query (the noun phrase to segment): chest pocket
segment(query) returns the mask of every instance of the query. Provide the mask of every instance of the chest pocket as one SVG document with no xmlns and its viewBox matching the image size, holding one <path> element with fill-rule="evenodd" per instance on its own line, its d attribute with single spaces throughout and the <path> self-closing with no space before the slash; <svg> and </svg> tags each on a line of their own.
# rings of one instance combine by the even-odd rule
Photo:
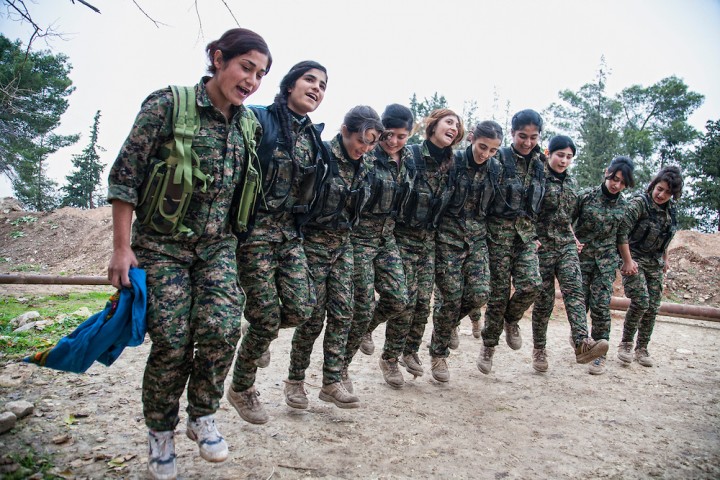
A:
<svg viewBox="0 0 720 480">
<path fill-rule="evenodd" d="M 419 171 L 415 171 L 408 194 L 401 208 L 401 217 L 403 222 L 408 226 L 414 228 L 426 228 L 432 224 L 433 214 L 433 209 L 435 202 L 432 188 L 426 177 L 424 172 Z"/>
<path fill-rule="evenodd" d="M 376 167 L 372 176 L 371 182 L 371 192 L 366 208 L 368 212 L 374 215 L 382 216 L 395 215 L 397 208 L 398 199 L 400 192 L 400 187 L 394 179 L 391 172 L 385 169 Z"/>
<path fill-rule="evenodd" d="M 454 185 L 454 190 L 447 209 L 447 214 L 454 217 L 459 217 L 463 215 L 464 208 L 471 191 L 472 182 L 467 173 L 467 169 L 464 167 L 456 170 Z"/>
<path fill-rule="evenodd" d="M 277 148 L 272 157 L 268 163 L 266 172 L 264 174 L 263 180 L 264 204 L 261 206 L 268 211 L 275 212 L 283 210 L 292 190 L 292 183 L 295 177 L 295 167 L 293 161 Z"/>
</svg>

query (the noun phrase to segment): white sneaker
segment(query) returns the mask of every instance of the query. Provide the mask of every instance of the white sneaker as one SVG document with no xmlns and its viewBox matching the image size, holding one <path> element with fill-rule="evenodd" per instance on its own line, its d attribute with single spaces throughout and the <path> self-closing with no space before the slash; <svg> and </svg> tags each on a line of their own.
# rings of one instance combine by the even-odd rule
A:
<svg viewBox="0 0 720 480">
<path fill-rule="evenodd" d="M 174 480 L 177 476 L 176 459 L 174 443 L 174 431 L 159 431 L 148 430 L 148 437 L 149 450 L 148 457 L 148 472 L 151 478 L 158 480 Z"/>
<path fill-rule="evenodd" d="M 192 420 L 188 418 L 186 434 L 191 440 L 196 441 L 199 447 L 200 456 L 207 461 L 212 462 L 222 462 L 226 460 L 228 456 L 228 447 L 223 437 L 217 429 L 215 422 L 214 415 L 211 414 Z"/>
</svg>

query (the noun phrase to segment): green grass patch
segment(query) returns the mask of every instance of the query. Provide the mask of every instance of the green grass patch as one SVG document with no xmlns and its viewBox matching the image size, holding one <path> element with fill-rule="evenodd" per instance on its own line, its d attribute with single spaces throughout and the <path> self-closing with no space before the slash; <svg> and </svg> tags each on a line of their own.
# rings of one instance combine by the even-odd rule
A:
<svg viewBox="0 0 720 480">
<path fill-rule="evenodd" d="M 49 472 L 54 468 L 51 455 L 46 454 L 39 454 L 29 450 L 22 454 L 14 453 L 8 455 L 19 467 L 15 472 L 7 473 L 1 477 L 6 480 L 16 480 L 25 479 L 31 476 L 34 478 L 41 478 L 44 480 L 58 479 L 63 478 Z"/>
<path fill-rule="evenodd" d="M 39 272 L 43 269 L 40 265 L 32 264 L 20 264 L 10 268 L 11 271 L 18 272 Z"/>
<path fill-rule="evenodd" d="M 90 312 L 94 313 L 103 310 L 113 290 L 106 292 L 91 292 L 62 294 L 58 295 L 18 297 L 0 295 L 0 364 L 32 354 L 56 344 L 58 340 L 71 332 L 88 317 L 69 315 L 83 307 L 87 307 Z M 37 311 L 41 316 L 33 321 L 57 319 L 60 315 L 68 315 L 64 320 L 45 326 L 41 332 L 35 329 L 23 332 L 14 333 L 10 321 L 20 315 L 29 311 Z"/>
</svg>

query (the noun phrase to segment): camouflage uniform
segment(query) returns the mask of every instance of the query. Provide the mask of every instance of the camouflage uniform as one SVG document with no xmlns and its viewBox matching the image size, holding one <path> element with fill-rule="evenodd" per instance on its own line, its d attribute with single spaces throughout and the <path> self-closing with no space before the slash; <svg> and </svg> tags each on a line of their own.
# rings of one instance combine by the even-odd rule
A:
<svg viewBox="0 0 720 480">
<path fill-rule="evenodd" d="M 626 203 L 621 194 L 613 195 L 602 185 L 586 189 L 579 193 L 576 210 L 573 217 L 576 238 L 584 245 L 579 257 L 586 311 L 589 310 L 592 322 L 591 336 L 595 340 L 609 340 L 611 324 L 610 305 L 615 274 L 619 259 L 617 248 L 618 242 L 618 229 L 624 215 Z"/>
<path fill-rule="evenodd" d="M 629 243 L 632 256 L 638 265 L 638 274 L 630 276 L 623 275 L 623 285 L 626 296 L 632 300 L 625 317 L 622 341 L 632 343 L 637 332 L 636 348 L 646 348 L 651 337 L 662 296 L 665 262 L 663 257 L 677 229 L 675 207 L 672 200 L 661 206 L 656 204 L 647 193 L 636 195 L 630 200 L 619 232 L 620 244 Z"/>
<path fill-rule="evenodd" d="M 545 349 L 548 323 L 554 306 L 555 296 L 555 278 L 557 277 L 562 294 L 568 320 L 570 324 L 572 337 L 577 345 L 588 336 L 586 314 L 577 248 L 571 224 L 577 200 L 577 188 L 575 180 L 568 174 L 557 174 L 545 164 L 546 188 L 541 210 L 536 223 L 539 241 L 541 245 L 538 251 L 539 264 L 542 281 L 542 287 L 533 307 L 532 320 L 534 347 L 538 349 Z"/>
<path fill-rule="evenodd" d="M 373 170 L 370 175 L 373 180 L 373 196 L 385 194 L 386 198 L 372 198 L 368 203 L 359 223 L 353 230 L 351 234 L 354 256 L 354 295 L 355 301 L 352 326 L 348 339 L 346 353 L 346 366 L 350 363 L 359 348 L 363 335 L 367 333 L 375 310 L 375 289 L 380 295 L 377 307 L 382 313 L 381 318 L 394 319 L 403 313 L 407 305 L 408 297 L 403 265 L 394 235 L 394 229 L 400 191 L 400 169 L 396 162 L 390 159 L 379 144 L 367 157 L 369 163 L 373 165 Z M 386 181 L 383 185 L 381 178 Z"/>
<path fill-rule="evenodd" d="M 230 207 L 236 187 L 243 177 L 245 166 L 245 150 L 239 120 L 242 115 L 253 115 L 243 107 L 233 108 L 230 122 L 211 104 L 205 88 L 206 78 L 195 87 L 200 123 L 199 131 L 193 140 L 193 150 L 199 157 L 201 170 L 209 176 L 205 193 L 196 186 L 183 223 L 190 230 L 169 235 L 159 233 L 136 221 L 133 225 L 132 245 L 141 267 L 146 270 L 148 298 L 147 327 L 152 344 L 145 371 L 142 394 L 145 419 L 149 428 L 158 431 L 173 430 L 178 422 L 179 398 L 188 383 L 188 416 L 195 418 L 215 413 L 222 395 L 224 379 L 231 365 L 235 347 L 240 336 L 240 322 L 245 296 L 237 284 L 237 273 L 234 255 L 237 241 L 231 230 Z M 172 98 L 169 88 L 151 94 L 144 102 L 131 131 L 110 171 L 108 201 L 119 200 L 138 206 L 138 190 L 149 172 L 150 159 L 157 155 L 158 149 L 172 138 Z M 254 134 L 258 139 L 262 132 L 258 129 Z"/>
<path fill-rule="evenodd" d="M 418 352 L 430 311 L 430 303 L 434 284 L 436 235 L 435 227 L 428 225 L 424 228 L 416 227 L 402 217 L 402 212 L 395 229 L 395 235 L 403 263 L 408 293 L 408 307 L 395 321 L 389 321 L 386 327 L 386 339 L 382 358 L 386 360 Z M 437 196 L 450 191 L 450 178 L 448 172 L 441 172 L 438 162 L 430 154 L 425 141 L 421 146 L 421 153 L 426 165 L 426 178 L 431 189 Z M 411 154 L 408 162 L 415 162 Z"/>
<path fill-rule="evenodd" d="M 536 175 L 535 168 L 541 168 L 544 159 L 540 152 L 540 148 L 536 146 L 529 161 L 512 148 L 512 153 L 516 166 L 516 177 L 522 182 L 523 188 L 518 214 L 515 218 L 505 218 L 499 212 L 510 200 L 506 198 L 505 173 L 508 169 L 501 154 L 502 169 L 498 179 L 499 187 L 488 212 L 487 221 L 491 292 L 486 311 L 486 317 L 482 332 L 483 343 L 487 347 L 495 347 L 503 330 L 504 321 L 511 324 L 519 322 L 523 314 L 533 303 L 538 295 L 541 282 L 537 252 L 535 224 L 531 215 L 527 211 L 529 190 Z M 515 288 L 514 295 L 510 296 L 511 279 Z"/>
<path fill-rule="evenodd" d="M 315 128 L 308 117 L 298 118 L 292 115 L 293 155 L 279 141 L 272 152 L 273 158 L 262 158 L 265 199 L 260 200 L 254 227 L 249 238 L 237 248 L 237 261 L 240 284 L 245 291 L 247 298 L 244 315 L 250 324 L 238 350 L 233 375 L 233 390 L 240 392 L 248 389 L 254 384 L 257 368 L 255 364 L 276 337 L 280 328 L 295 327 L 305 322 L 310 316 L 316 303 L 315 288 L 308 267 L 305 251 L 292 213 L 299 201 L 301 185 L 299 175 L 285 179 L 278 172 L 288 173 L 291 169 L 295 171 L 314 165 L 318 148 L 315 144 L 315 137 L 310 130 Z M 283 194 L 275 202 L 274 190 L 280 190 Z M 266 115 L 258 117 L 272 122 L 274 118 Z M 283 164 L 289 168 L 276 168 Z M 267 174 L 274 169 L 274 175 Z M 272 162 L 275 168 L 268 166 Z"/>
<path fill-rule="evenodd" d="M 345 360 L 346 345 L 352 321 L 353 307 L 353 283 L 354 265 L 352 244 L 350 240 L 350 227 L 355 218 L 358 207 L 353 204 L 352 198 L 348 198 L 343 209 L 343 225 L 327 226 L 313 219 L 307 224 L 304 244 L 309 268 L 317 291 L 317 304 L 309 320 L 296 328 L 292 341 L 289 375 L 289 380 L 304 380 L 314 343 L 322 330 L 325 317 L 327 313 L 323 346 L 324 355 L 323 372 L 323 385 L 340 382 Z M 357 161 L 347 159 L 342 146 L 342 138 L 339 134 L 330 142 L 330 155 L 336 159 L 339 170 L 339 175 L 349 190 L 358 191 L 368 186 L 367 173 L 372 166 L 364 157 Z"/>
<path fill-rule="evenodd" d="M 456 153 L 455 183 L 455 193 L 458 203 L 450 207 L 437 232 L 436 257 L 435 297 L 433 319 L 433 333 L 430 346 L 430 355 L 434 357 L 448 357 L 451 332 L 457 327 L 464 316 L 471 314 L 471 318 L 479 319 L 481 308 L 487 301 L 489 290 L 489 273 L 486 236 L 485 211 L 480 205 L 481 201 L 480 195 L 485 185 L 490 193 L 493 186 L 486 185 L 488 161 L 479 166 L 473 161 L 471 146 L 464 151 Z M 463 204 L 459 205 L 461 193 L 466 191 L 467 197 Z"/>
</svg>

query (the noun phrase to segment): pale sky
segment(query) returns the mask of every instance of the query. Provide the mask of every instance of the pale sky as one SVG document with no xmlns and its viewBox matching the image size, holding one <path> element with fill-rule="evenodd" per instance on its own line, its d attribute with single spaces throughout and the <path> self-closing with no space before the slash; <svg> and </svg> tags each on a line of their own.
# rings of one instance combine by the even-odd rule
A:
<svg viewBox="0 0 720 480">
<path fill-rule="evenodd" d="M 559 90 L 577 88 L 594 80 L 602 54 L 611 70 L 606 89 L 610 95 L 636 83 L 646 87 L 672 74 L 682 78 L 691 90 L 705 95 L 705 103 L 689 120 L 702 131 L 706 121 L 720 119 L 720 0 L 532 0 L 406 1 L 278 0 L 248 1 L 227 0 L 241 25 L 264 36 L 275 59 L 271 71 L 248 104 L 271 104 L 282 76 L 299 60 L 314 59 L 327 67 L 329 79 L 325 100 L 311 118 L 326 124 L 325 139 L 337 132 L 345 112 L 355 105 L 368 103 L 380 113 L 388 103 L 407 103 L 414 92 L 420 100 L 437 92 L 447 97 L 450 107 L 461 113 L 464 101 L 477 100 L 480 118 L 491 118 L 494 94 L 498 93 L 500 116 L 509 100 L 511 113 L 524 108 L 542 110 L 557 99 Z M 199 0 L 202 34 L 192 0 L 136 0 L 151 16 L 164 24 L 158 28 L 128 0 L 88 0 L 102 11 L 100 15 L 71 0 L 36 0 L 30 4 L 37 21 L 65 34 L 65 40 L 54 39 L 49 45 L 55 52 L 65 52 L 74 68 L 70 75 L 76 88 L 58 134 L 81 133 L 80 142 L 49 157 L 48 174 L 61 184 L 71 169 L 71 157 L 87 145 L 94 114 L 101 109 L 99 144 L 106 149 L 101 158 L 108 167 L 114 160 L 146 95 L 169 84 L 192 85 L 206 72 L 205 46 L 235 24 L 220 0 Z M 27 28 L 0 17 L 0 32 L 12 39 L 29 39 Z M 0 197 L 13 194 L 8 181 L 0 178 Z M 48 48 L 40 39 L 34 47 Z"/>
</svg>

